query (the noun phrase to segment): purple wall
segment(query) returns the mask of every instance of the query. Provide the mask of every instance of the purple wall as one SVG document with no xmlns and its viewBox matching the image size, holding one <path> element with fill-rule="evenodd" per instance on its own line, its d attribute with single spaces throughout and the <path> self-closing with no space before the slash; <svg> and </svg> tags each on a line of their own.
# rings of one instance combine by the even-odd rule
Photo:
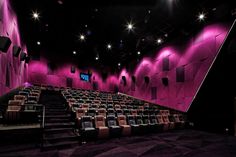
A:
<svg viewBox="0 0 236 157">
<path fill-rule="evenodd" d="M 12 50 L 14 45 L 20 46 L 26 53 L 27 51 L 25 45 L 21 42 L 20 37 L 20 35 L 18 27 L 17 18 L 14 12 L 11 8 L 10 4 L 8 0 L 0 0 L 0 35 L 3 36 L 7 36 L 11 39 L 12 43 L 7 53 L 4 53 L 0 51 L 0 96 L 12 89 L 13 89 L 20 86 L 25 82 L 26 82 L 28 73 L 27 74 L 27 69 L 28 65 L 23 62 L 20 62 L 19 58 L 13 57 Z M 9 75 L 9 85 L 7 88 L 6 83 L 6 77 L 8 73 Z"/>
<path fill-rule="evenodd" d="M 132 96 L 165 106 L 173 108 L 179 110 L 183 111 L 187 111 L 191 104 L 196 93 L 208 71 L 216 56 L 218 51 L 226 36 L 228 30 L 226 26 L 220 25 L 211 25 L 206 27 L 195 37 L 190 40 L 186 45 L 184 49 L 178 49 L 178 46 L 174 46 L 170 45 L 165 47 L 156 53 L 156 57 L 152 58 L 145 58 L 137 65 L 136 70 L 132 73 L 127 73 L 125 69 L 121 72 L 119 79 L 120 80 L 122 76 L 126 76 L 127 80 L 127 86 L 120 85 L 121 91 Z M 184 82 L 176 82 L 176 68 L 184 66 Z M 165 57 L 169 58 L 169 71 L 163 71 L 163 58 L 167 58 Z M 131 87 L 130 78 L 132 75 L 136 76 L 135 91 Z M 168 86 L 165 86 L 162 82 L 162 77 L 167 77 L 169 81 Z M 151 88 L 156 86 L 156 92 L 153 98 L 152 97 Z M 150 79 L 150 83 L 146 84 L 144 80 L 144 76 L 148 76 Z"/>
<path fill-rule="evenodd" d="M 156 57 L 152 58 L 143 58 L 141 62 L 136 67 L 135 72 L 128 72 L 124 68 L 118 76 L 108 76 L 105 83 L 103 82 L 100 75 L 94 70 L 89 69 L 93 72 L 92 82 L 96 81 L 98 84 L 98 89 L 102 91 L 113 91 L 115 86 L 119 86 L 119 91 L 133 96 L 145 100 L 182 111 L 187 111 L 191 104 L 195 95 L 209 68 L 213 62 L 222 43 L 223 42 L 228 30 L 226 26 L 222 25 L 218 25 L 214 24 L 206 27 L 195 37 L 190 40 L 181 50 L 176 46 L 167 46 L 156 53 Z M 39 61 L 31 61 L 29 68 L 29 82 L 41 84 L 46 84 L 66 87 L 66 78 L 69 77 L 73 79 L 73 87 L 77 88 L 92 89 L 93 85 L 91 83 L 80 81 L 79 76 L 80 69 L 77 69 L 75 74 L 70 73 L 71 64 L 61 65 L 56 69 L 52 75 L 48 74 L 47 60 L 43 59 Z M 176 68 L 183 67 L 184 69 L 184 82 L 176 82 Z M 169 62 L 169 71 L 163 71 L 163 58 L 168 58 Z M 162 77 L 167 77 L 169 81 L 166 87 L 162 82 Z M 148 76 L 151 81 L 147 84 L 145 83 L 144 76 Z M 131 79 L 132 75 L 136 77 L 136 81 L 134 85 Z M 126 83 L 125 87 L 121 77 L 126 76 Z M 151 93 L 151 89 L 156 89 L 156 93 Z"/>
<path fill-rule="evenodd" d="M 87 70 L 83 71 L 80 70 L 76 68 L 76 72 L 75 73 L 71 73 L 71 66 L 75 66 L 71 64 L 67 64 L 61 65 L 55 69 L 52 73 L 49 73 L 48 68 L 48 61 L 42 58 L 41 59 L 40 61 L 33 61 L 35 60 L 30 61 L 29 68 L 29 82 L 38 84 L 53 85 L 53 86 L 66 87 L 67 78 L 72 78 L 73 82 L 72 86 L 75 88 L 92 89 L 93 89 L 93 83 L 97 82 L 98 86 L 98 89 L 102 91 L 113 91 L 115 83 L 118 82 L 117 77 L 113 76 L 109 76 L 106 80 L 106 82 L 103 81 L 101 76 L 95 70 L 91 69 L 92 73 L 91 82 L 89 82 L 81 81 L 79 77 L 80 72 L 87 72 Z"/>
</svg>

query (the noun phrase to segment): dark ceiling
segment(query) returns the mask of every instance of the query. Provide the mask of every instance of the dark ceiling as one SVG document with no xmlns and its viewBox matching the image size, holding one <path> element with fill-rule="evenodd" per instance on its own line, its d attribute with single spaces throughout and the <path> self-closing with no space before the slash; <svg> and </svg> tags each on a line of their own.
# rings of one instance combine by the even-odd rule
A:
<svg viewBox="0 0 236 157">
<path fill-rule="evenodd" d="M 216 0 L 212 1 L 208 0 L 119 0 L 86 0 L 82 1 L 76 0 L 11 0 L 13 7 L 16 12 L 22 37 L 28 48 L 28 52 L 33 58 L 37 58 L 39 55 L 43 55 L 52 62 L 62 63 L 65 62 L 75 62 L 80 68 L 87 67 L 108 68 L 112 71 L 119 69 L 118 63 L 121 63 L 121 67 L 136 63 L 138 59 L 145 55 L 149 55 L 162 46 L 167 42 L 170 42 L 180 36 L 187 36 L 195 31 L 197 31 L 204 25 L 212 22 L 233 19 L 232 11 L 235 7 L 234 2 L 229 2 Z M 201 22 L 197 20 L 197 15 L 202 12 L 206 13 L 206 20 Z M 130 21 L 134 24 L 134 30 L 130 32 L 125 28 Z M 40 17 L 39 20 L 32 19 L 32 11 L 37 11 Z M 79 35 L 83 33 L 86 37 L 86 41 L 79 41 Z M 162 38 L 164 42 L 158 45 L 156 41 L 158 38 Z M 108 50 L 106 46 L 109 42 L 112 46 L 112 50 Z M 41 45 L 37 45 L 37 41 L 41 41 Z M 76 56 L 71 52 L 77 51 Z M 99 60 L 95 60 L 96 56 L 99 56 Z M 136 53 L 140 51 L 140 56 Z"/>
</svg>

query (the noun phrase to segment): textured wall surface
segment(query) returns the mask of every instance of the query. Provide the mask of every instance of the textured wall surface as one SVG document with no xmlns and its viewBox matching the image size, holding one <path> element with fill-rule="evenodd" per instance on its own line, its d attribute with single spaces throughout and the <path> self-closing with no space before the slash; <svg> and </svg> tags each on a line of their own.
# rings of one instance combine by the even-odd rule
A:
<svg viewBox="0 0 236 157">
<path fill-rule="evenodd" d="M 13 45 L 15 45 L 20 46 L 26 53 L 27 51 L 25 45 L 21 42 L 20 35 L 18 27 L 17 18 L 14 12 L 11 8 L 10 4 L 8 0 L 0 0 L 0 35 L 9 37 L 11 39 L 12 43 L 7 53 L 4 53 L 0 51 L 0 96 L 4 94 L 10 90 L 20 86 L 24 84 L 23 83 L 27 81 L 27 71 L 28 65 L 23 62 L 22 61 L 21 63 L 19 58 L 13 57 Z M 9 84 L 7 83 L 9 80 Z"/>
<path fill-rule="evenodd" d="M 121 91 L 130 95 L 162 105 L 183 111 L 187 111 L 191 104 L 196 93 L 208 71 L 216 56 L 220 47 L 224 40 L 227 34 L 228 30 L 226 26 L 214 24 L 206 27 L 195 37 L 190 40 L 186 45 L 184 49 L 178 49 L 178 45 L 172 45 L 165 47 L 156 53 L 157 54 L 155 58 L 144 58 L 136 68 L 136 69 L 133 73 L 129 73 L 124 69 L 121 73 L 119 80 L 120 80 L 122 76 L 126 76 L 127 81 L 127 85 L 125 86 L 120 85 Z M 131 89 L 131 85 L 130 78 L 133 74 L 136 78 L 135 87 L 135 91 Z M 169 62 L 169 67 L 168 71 L 163 71 L 164 58 L 168 58 Z M 177 71 L 176 69 L 180 69 L 181 68 L 183 76 L 178 76 L 184 78 L 177 78 Z M 162 78 L 168 78 L 168 85 L 165 86 L 162 81 Z M 150 80 L 148 84 L 144 82 L 144 76 L 148 76 Z M 151 91 L 152 88 L 156 88 L 155 96 L 152 95 Z M 176 82 L 179 80 L 184 82 Z"/>
<path fill-rule="evenodd" d="M 183 111 L 187 111 L 194 97 L 216 56 L 218 51 L 226 36 L 227 35 L 228 27 L 220 24 L 216 24 L 207 26 L 197 35 L 189 40 L 189 42 L 185 46 L 181 45 L 170 45 L 165 47 L 156 53 L 156 57 L 152 58 L 144 57 L 133 72 L 128 72 L 124 68 L 118 76 L 109 76 L 104 82 L 101 76 L 94 70 L 89 69 L 93 72 L 92 81 L 90 82 L 84 82 L 80 80 L 79 75 L 80 70 L 76 69 L 75 75 L 70 72 L 70 68 L 72 65 L 68 64 L 55 68 L 54 72 L 49 74 L 48 69 L 48 62 L 42 58 L 40 61 L 31 61 L 29 69 L 29 82 L 43 84 L 48 84 L 56 86 L 66 86 L 66 79 L 68 77 L 73 79 L 73 87 L 88 89 L 93 89 L 93 82 L 97 82 L 99 90 L 106 91 L 114 91 L 115 86 L 119 87 L 119 92 L 125 93 L 141 99 Z M 164 85 L 161 78 L 168 78 L 168 84 Z M 145 75 L 149 78 L 149 84 L 144 81 Z M 125 75 L 126 83 L 125 85 L 121 77 Z M 132 82 L 132 76 L 135 76 L 135 83 Z M 181 49 L 177 48 L 181 46 Z M 179 74 L 176 74 L 178 70 Z"/>
</svg>

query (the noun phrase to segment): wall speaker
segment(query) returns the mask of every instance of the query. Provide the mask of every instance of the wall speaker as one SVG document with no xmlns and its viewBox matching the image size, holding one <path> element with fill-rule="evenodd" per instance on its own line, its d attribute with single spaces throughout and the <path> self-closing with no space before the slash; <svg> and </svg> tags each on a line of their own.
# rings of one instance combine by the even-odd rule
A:
<svg viewBox="0 0 236 157">
<path fill-rule="evenodd" d="M 1 36 L 0 37 L 0 51 L 5 52 L 7 52 L 11 44 L 11 41 L 9 37 Z"/>
<path fill-rule="evenodd" d="M 25 63 L 29 63 L 30 59 L 30 56 L 26 56 L 25 59 Z"/>
<path fill-rule="evenodd" d="M 13 46 L 13 55 L 14 57 L 18 57 L 21 51 L 21 47 L 17 46 Z"/>
<path fill-rule="evenodd" d="M 167 77 L 163 77 L 162 79 L 162 83 L 164 86 L 168 86 L 169 82 L 168 78 Z"/>
<path fill-rule="evenodd" d="M 125 87 L 127 82 L 126 81 L 126 77 L 124 76 L 122 76 L 122 79 L 123 81 Z"/>
<path fill-rule="evenodd" d="M 75 70 L 76 72 L 75 66 L 71 66 L 71 73 L 75 73 Z"/>
<path fill-rule="evenodd" d="M 131 77 L 133 83 L 137 82 L 136 81 L 136 77 L 134 76 Z"/>
<path fill-rule="evenodd" d="M 25 52 L 22 51 L 20 54 L 20 61 L 24 61 L 26 57 L 27 56 Z"/>
<path fill-rule="evenodd" d="M 165 71 L 169 71 L 170 70 L 169 65 L 169 59 L 170 58 L 167 57 L 163 58 L 163 66 L 162 70 Z"/>
<path fill-rule="evenodd" d="M 93 84 L 93 90 L 96 90 L 94 91 L 98 90 L 98 82 L 93 82 L 92 86 Z"/>
<path fill-rule="evenodd" d="M 185 80 L 185 71 L 184 66 L 179 66 L 181 67 L 176 68 L 176 82 L 184 82 Z"/>
<path fill-rule="evenodd" d="M 150 79 L 148 78 L 150 77 L 146 76 L 144 78 L 145 83 L 148 84 L 149 84 Z"/>
</svg>

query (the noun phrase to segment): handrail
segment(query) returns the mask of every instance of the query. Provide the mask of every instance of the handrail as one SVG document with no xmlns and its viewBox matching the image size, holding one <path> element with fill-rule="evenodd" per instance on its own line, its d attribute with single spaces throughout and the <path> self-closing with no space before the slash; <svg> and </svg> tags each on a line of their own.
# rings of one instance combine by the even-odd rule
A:
<svg viewBox="0 0 236 157">
<path fill-rule="evenodd" d="M 42 128 L 44 128 L 45 124 L 45 106 L 43 104 L 43 115 L 42 119 L 43 117 L 42 122 Z"/>
</svg>

